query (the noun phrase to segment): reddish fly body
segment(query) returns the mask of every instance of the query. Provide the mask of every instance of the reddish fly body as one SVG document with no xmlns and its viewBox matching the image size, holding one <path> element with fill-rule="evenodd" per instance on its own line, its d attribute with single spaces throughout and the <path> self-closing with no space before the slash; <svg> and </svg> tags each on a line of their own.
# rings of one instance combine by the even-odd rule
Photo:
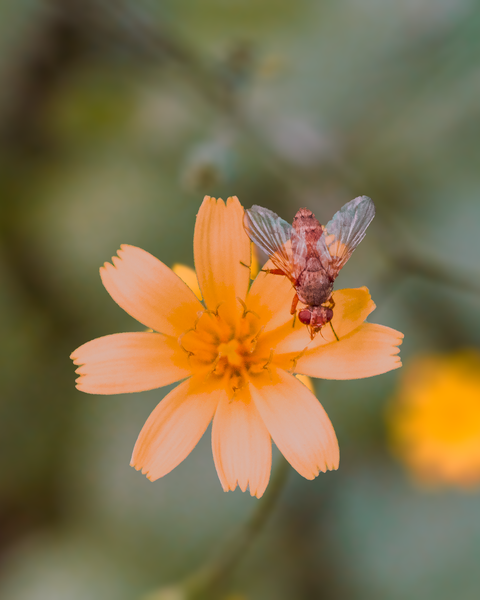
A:
<svg viewBox="0 0 480 600">
<path fill-rule="evenodd" d="M 298 313 L 299 320 L 308 327 L 312 339 L 333 317 L 334 303 L 332 293 L 335 279 L 365 235 L 367 228 L 375 214 L 375 208 L 371 199 L 366 196 L 361 196 L 344 205 L 324 227 L 310 210 L 302 208 L 297 212 L 291 225 L 270 210 L 256 205 L 246 211 L 244 221 L 245 230 L 253 242 L 268 254 L 276 268 L 270 269 L 269 273 L 286 277 L 292 282 L 295 292 L 292 303 L 291 313 L 296 314 L 298 301 L 305 305 Z"/>
</svg>

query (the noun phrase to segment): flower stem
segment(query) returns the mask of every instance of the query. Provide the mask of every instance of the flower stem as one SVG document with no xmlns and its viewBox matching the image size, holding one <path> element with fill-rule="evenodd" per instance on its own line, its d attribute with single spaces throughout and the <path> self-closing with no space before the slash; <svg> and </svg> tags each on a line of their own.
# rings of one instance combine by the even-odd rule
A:
<svg viewBox="0 0 480 600">
<path fill-rule="evenodd" d="M 259 502 L 251 517 L 230 544 L 226 546 L 220 554 L 188 577 L 184 583 L 184 587 L 187 597 L 192 600 L 212 599 L 220 592 L 223 586 L 248 550 L 252 543 L 262 530 L 277 502 L 286 481 L 288 472 L 288 462 L 280 455 L 280 461 L 275 470 L 266 492 Z"/>
</svg>

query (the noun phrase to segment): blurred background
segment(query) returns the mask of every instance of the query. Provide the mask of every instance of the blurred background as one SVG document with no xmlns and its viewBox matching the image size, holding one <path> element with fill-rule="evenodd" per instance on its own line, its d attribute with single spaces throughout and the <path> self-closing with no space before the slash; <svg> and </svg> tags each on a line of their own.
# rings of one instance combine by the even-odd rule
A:
<svg viewBox="0 0 480 600">
<path fill-rule="evenodd" d="M 403 369 L 362 381 L 316 381 L 316 392 L 337 430 L 342 456 L 340 469 L 307 482 L 292 469 L 271 519 L 233 575 L 224 597 L 232 599 L 468 600 L 480 598 L 480 458 L 480 362 L 480 234 L 480 4 L 474 0 L 320 0 L 204 0 L 198 3 L 176 0 L 0 0 L 0 599 L 5 600 L 134 600 L 186 576 L 220 548 L 248 519 L 260 501 L 238 491 L 225 495 L 215 474 L 208 431 L 194 452 L 169 475 L 153 484 L 129 466 L 132 447 L 147 416 L 168 390 L 98 398 L 76 391 L 69 353 L 82 343 L 105 334 L 142 328 L 113 302 L 101 284 L 98 269 L 124 242 L 144 248 L 170 266 L 179 262 L 193 266 L 192 239 L 196 213 L 205 194 L 225 198 L 236 194 L 245 207 L 260 203 L 290 221 L 299 207 L 308 206 L 324 224 L 346 202 L 363 193 L 373 198 L 378 212 L 363 242 L 338 279 L 337 288 L 367 285 L 378 307 L 369 320 L 403 331 Z M 397 408 L 414 395 L 431 399 L 423 424 L 405 436 L 397 419 L 415 419 Z M 430 445 L 425 461 L 418 439 L 431 434 L 429 413 L 457 433 Z M 455 420 L 458 409 L 465 416 L 471 450 L 442 475 L 442 466 L 454 450 L 460 457 L 464 430 Z M 450 356 L 467 373 L 432 391 Z M 427 358 L 432 369 L 421 384 L 408 372 Z M 445 389 L 444 413 L 437 413 L 436 397 Z"/>
</svg>

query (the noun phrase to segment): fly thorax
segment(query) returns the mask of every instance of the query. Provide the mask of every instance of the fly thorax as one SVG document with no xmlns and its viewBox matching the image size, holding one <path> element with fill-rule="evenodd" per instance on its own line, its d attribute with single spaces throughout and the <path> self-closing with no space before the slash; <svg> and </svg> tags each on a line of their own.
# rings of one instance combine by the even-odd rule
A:
<svg viewBox="0 0 480 600">
<path fill-rule="evenodd" d="M 310 257 L 307 261 L 306 269 L 307 271 L 312 272 L 323 271 L 323 268 L 321 263 L 318 257 Z"/>
</svg>

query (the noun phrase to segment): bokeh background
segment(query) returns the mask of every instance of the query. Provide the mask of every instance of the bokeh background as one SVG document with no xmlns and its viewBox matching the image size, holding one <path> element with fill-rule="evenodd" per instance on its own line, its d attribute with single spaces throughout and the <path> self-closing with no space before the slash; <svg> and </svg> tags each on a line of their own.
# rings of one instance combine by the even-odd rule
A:
<svg viewBox="0 0 480 600">
<path fill-rule="evenodd" d="M 300 0 L 205 0 L 198 2 L 163 0 L 0 0 L 0 599 L 5 600 L 134 600 L 186 576 L 231 538 L 257 507 L 258 500 L 238 491 L 225 495 L 215 474 L 208 432 L 193 453 L 173 472 L 154 484 L 128 466 L 136 435 L 166 390 L 108 397 L 89 396 L 76 391 L 69 353 L 85 341 L 110 333 L 140 329 L 110 298 L 101 283 L 97 269 L 124 243 L 140 246 L 166 262 L 193 265 L 192 238 L 196 213 L 205 194 L 224 198 L 236 194 L 245 207 L 262 204 L 290 221 L 300 206 L 308 206 L 324 224 L 346 202 L 363 193 L 373 198 L 378 213 L 359 249 L 339 277 L 337 287 L 368 286 L 378 307 L 370 320 L 404 331 L 403 372 L 420 356 L 480 346 L 480 4 L 474 0 Z M 480 598 L 480 496 L 475 487 L 423 486 L 392 452 L 386 414 L 401 381 L 402 369 L 369 380 L 316 382 L 316 390 L 337 431 L 342 457 L 340 470 L 307 482 L 291 469 L 286 487 L 266 527 L 237 568 L 226 592 L 236 599 L 471 600 Z"/>
</svg>

